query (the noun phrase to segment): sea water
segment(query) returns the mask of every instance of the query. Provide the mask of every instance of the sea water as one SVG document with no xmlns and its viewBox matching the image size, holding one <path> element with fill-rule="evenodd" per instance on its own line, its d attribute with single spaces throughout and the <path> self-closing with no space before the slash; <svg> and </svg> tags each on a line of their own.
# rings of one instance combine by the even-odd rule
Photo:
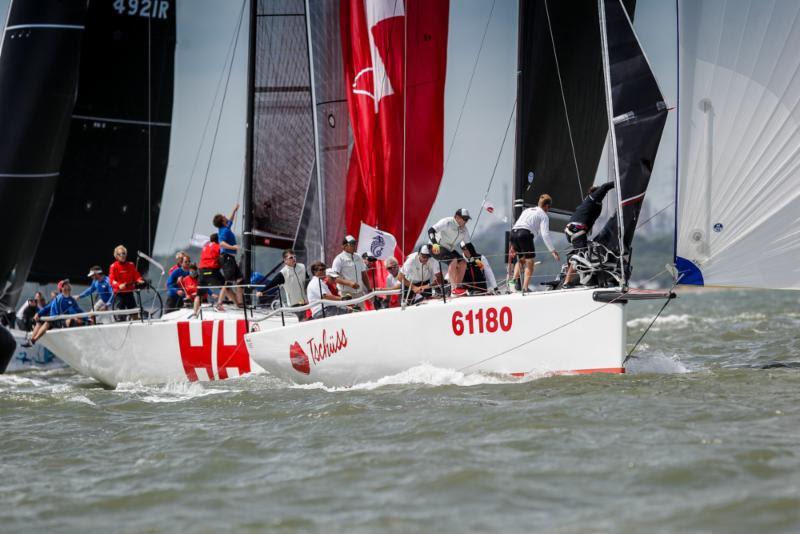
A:
<svg viewBox="0 0 800 534">
<path fill-rule="evenodd" d="M 423 366 L 351 388 L 301 386 L 261 375 L 210 384 L 124 385 L 110 391 L 70 370 L 34 371 L 0 376 L 0 531 L 207 531 L 224 530 L 397 531 L 616 531 L 798 532 L 800 524 L 800 294 L 789 292 L 726 291 L 682 294 L 666 308 L 627 363 L 627 375 L 569 376 L 515 380 Z M 647 328 L 662 302 L 630 304 L 628 326 L 630 347 Z"/>
</svg>

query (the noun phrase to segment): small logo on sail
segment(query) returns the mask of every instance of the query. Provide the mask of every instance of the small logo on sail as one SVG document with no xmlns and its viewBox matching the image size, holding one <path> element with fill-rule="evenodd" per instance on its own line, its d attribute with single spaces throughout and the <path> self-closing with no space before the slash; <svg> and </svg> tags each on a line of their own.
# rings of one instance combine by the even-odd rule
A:
<svg viewBox="0 0 800 534">
<path fill-rule="evenodd" d="M 310 362 L 308 357 L 300 346 L 298 342 L 296 342 L 290 346 L 290 358 L 293 368 L 299 372 L 307 375 L 310 374 Z"/>
<path fill-rule="evenodd" d="M 383 255 L 383 250 L 386 244 L 386 242 L 382 234 L 376 233 L 373 237 L 371 242 L 370 247 L 371 256 L 379 258 Z"/>
<path fill-rule="evenodd" d="M 720 233 L 724 228 L 723 224 L 721 223 L 717 223 L 713 226 L 713 230 L 718 233 Z"/>
</svg>

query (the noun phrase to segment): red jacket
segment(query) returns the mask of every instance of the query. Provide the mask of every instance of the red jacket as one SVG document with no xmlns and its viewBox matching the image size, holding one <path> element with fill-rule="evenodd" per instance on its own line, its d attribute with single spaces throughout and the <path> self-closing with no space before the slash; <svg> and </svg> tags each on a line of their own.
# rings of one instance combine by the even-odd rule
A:
<svg viewBox="0 0 800 534">
<path fill-rule="evenodd" d="M 204 245 L 201 252 L 198 268 L 201 269 L 215 269 L 219 268 L 220 245 L 210 241 Z"/>
<path fill-rule="evenodd" d="M 109 268 L 109 277 L 114 293 L 125 293 L 132 292 L 135 288 L 135 283 L 143 280 L 141 275 L 136 268 L 134 263 L 130 261 L 121 262 L 116 260 Z M 126 284 L 125 289 L 120 289 L 120 284 Z"/>
<path fill-rule="evenodd" d="M 179 279 L 180 286 L 181 285 L 185 291 L 187 299 L 193 299 L 197 296 L 198 286 L 198 280 L 190 276 L 184 276 Z"/>
</svg>

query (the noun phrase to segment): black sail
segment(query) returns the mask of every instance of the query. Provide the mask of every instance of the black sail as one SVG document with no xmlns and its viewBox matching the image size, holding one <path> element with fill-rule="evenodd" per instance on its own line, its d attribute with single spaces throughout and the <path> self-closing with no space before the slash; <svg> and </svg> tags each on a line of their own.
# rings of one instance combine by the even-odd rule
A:
<svg viewBox="0 0 800 534">
<path fill-rule="evenodd" d="M 54 2 L 50 0 L 18 0 L 11 3 L 0 51 L 0 158 L 0 211 L 8 233 L 0 259 L 0 308 L 13 307 L 18 299 L 29 270 L 48 212 L 59 174 L 73 108 L 78 77 L 78 66 L 86 15 L 86 0 Z"/>
<path fill-rule="evenodd" d="M 611 97 L 611 108 L 616 146 L 616 160 L 619 178 L 619 194 L 622 210 L 624 250 L 630 251 L 641 208 L 649 182 L 668 112 L 664 99 L 636 36 L 630 20 L 620 0 L 608 0 L 601 3 L 604 7 L 608 55 L 608 72 Z M 610 248 L 617 249 L 612 240 Z"/>
<path fill-rule="evenodd" d="M 252 218 L 253 244 L 277 247 L 291 246 L 297 238 L 307 198 L 316 192 L 309 189 L 316 177 L 307 23 L 304 0 L 285 0 L 281 1 L 257 0 L 254 52 L 255 68 L 253 94 L 253 133 Z"/>
<path fill-rule="evenodd" d="M 151 253 L 167 167 L 172 116 L 176 30 L 176 0 L 92 0 L 89 7 L 81 61 L 78 95 L 70 126 L 68 143 L 61 167 L 61 176 L 55 198 L 30 276 L 32 280 L 46 281 L 64 277 L 85 277 L 90 265 L 99 264 L 105 267 L 112 261 L 113 247 L 124 244 L 132 257 L 138 250 Z"/>
<path fill-rule="evenodd" d="M 566 221 L 594 181 L 608 130 L 597 4 L 592 1 L 568 2 L 548 0 L 519 1 L 519 41 L 517 107 L 517 141 L 514 188 L 514 199 L 521 199 L 525 205 L 535 205 L 540 195 L 547 192 L 554 198 L 551 216 L 553 229 Z M 627 0 L 626 4 L 631 14 L 636 0 Z"/>
</svg>

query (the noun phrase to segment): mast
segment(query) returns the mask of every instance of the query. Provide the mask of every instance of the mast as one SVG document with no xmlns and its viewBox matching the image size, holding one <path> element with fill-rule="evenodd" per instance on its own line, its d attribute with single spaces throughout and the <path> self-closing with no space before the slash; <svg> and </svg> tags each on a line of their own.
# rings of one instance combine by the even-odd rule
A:
<svg viewBox="0 0 800 534">
<path fill-rule="evenodd" d="M 523 149 L 522 138 L 523 117 L 519 110 L 519 102 L 517 102 L 517 108 L 515 130 L 515 144 L 512 186 L 511 211 L 514 220 L 518 217 L 524 207 L 521 200 L 518 211 L 515 203 L 518 198 L 522 200 L 522 188 L 523 164 L 524 158 L 520 157 Z M 518 36 L 517 59 L 517 85 L 516 94 L 518 99 L 523 90 L 522 67 L 524 63 L 524 57 L 523 53 L 525 9 L 527 2 L 520 1 L 518 7 Z M 508 252 L 508 244 L 506 243 L 504 254 Z"/>
<path fill-rule="evenodd" d="M 317 187 L 317 195 L 319 214 L 319 222 L 321 241 L 321 257 L 324 262 L 326 247 L 326 236 L 325 211 L 324 202 L 325 196 L 324 183 L 322 177 L 322 162 L 319 138 L 319 130 L 316 88 L 314 66 L 314 58 L 311 23 L 311 12 L 309 0 L 305 0 L 305 5 L 306 25 L 308 49 L 308 56 L 310 87 L 312 108 L 312 117 L 314 136 L 314 142 L 315 164 Z"/>
<path fill-rule="evenodd" d="M 609 164 L 613 166 L 615 187 L 617 192 L 617 224 L 621 281 L 621 286 L 624 291 L 626 286 L 624 258 L 625 254 L 624 237 L 624 225 L 621 220 L 623 215 L 623 199 L 619 168 L 616 133 L 614 126 L 614 116 L 610 74 L 608 42 L 604 0 L 598 0 L 598 12 L 600 25 L 601 47 L 603 69 L 605 84 L 607 115 L 609 129 L 610 153 Z"/>
<path fill-rule="evenodd" d="M 252 270 L 252 248 L 253 244 L 252 235 L 253 226 L 252 219 L 253 175 L 254 116 L 255 74 L 255 58 L 258 0 L 249 0 L 250 14 L 249 18 L 247 102 L 245 169 L 243 199 L 243 233 L 242 237 L 244 249 L 243 263 L 245 283 L 249 283 Z"/>
</svg>

